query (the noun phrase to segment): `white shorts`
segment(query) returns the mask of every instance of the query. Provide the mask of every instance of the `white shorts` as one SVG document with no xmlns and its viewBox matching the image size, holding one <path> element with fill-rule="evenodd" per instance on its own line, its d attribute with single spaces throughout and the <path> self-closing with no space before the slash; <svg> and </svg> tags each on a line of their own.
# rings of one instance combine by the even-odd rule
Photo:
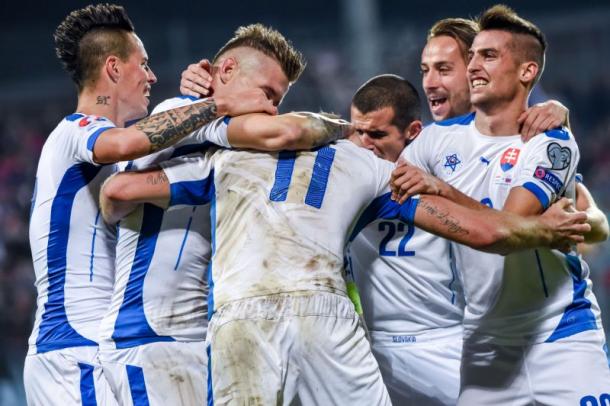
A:
<svg viewBox="0 0 610 406">
<path fill-rule="evenodd" d="M 590 330 L 550 343 L 540 343 L 516 346 L 485 342 L 480 338 L 473 344 L 474 339 L 468 339 L 464 346 L 462 368 L 462 386 L 458 404 L 463 406 L 482 405 L 524 405 L 587 406 L 610 405 L 610 368 L 603 348 L 605 340 L 603 330 Z"/>
<path fill-rule="evenodd" d="M 24 368 L 24 382 L 27 404 L 31 406 L 46 406 L 50 405 L 73 406 L 117 405 L 118 404 L 103 373 L 98 357 L 98 347 L 74 347 L 37 354 L 31 354 L 26 356 Z"/>
<path fill-rule="evenodd" d="M 201 405 L 205 405 L 207 397 L 207 359 L 205 342 L 199 342 L 161 342 L 146 344 L 131 348 L 114 350 L 104 349 L 100 350 L 100 360 L 111 387 L 121 405 L 130 406 Z"/>
<path fill-rule="evenodd" d="M 214 315 L 208 327 L 208 337 L 211 372 L 208 382 L 214 394 L 209 404 L 222 405 L 289 405 L 297 396 L 302 405 L 389 405 L 390 401 L 379 370 L 353 305 L 347 297 L 325 292 L 300 292 L 293 294 L 273 295 L 235 301 L 222 306 Z"/>
<path fill-rule="evenodd" d="M 380 369 L 391 399 L 394 405 L 424 405 L 428 406 L 441 405 L 456 405 L 458 396 L 460 384 L 460 366 L 462 347 L 462 326 L 458 326 L 427 333 L 415 335 L 390 333 L 374 331 L 370 332 L 373 353 L 379 364 Z"/>
</svg>

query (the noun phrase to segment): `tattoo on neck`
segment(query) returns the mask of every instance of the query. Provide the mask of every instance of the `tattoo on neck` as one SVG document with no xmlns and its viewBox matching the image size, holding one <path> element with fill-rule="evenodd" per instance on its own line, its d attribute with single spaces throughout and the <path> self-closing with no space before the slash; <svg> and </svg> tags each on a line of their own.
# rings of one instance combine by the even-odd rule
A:
<svg viewBox="0 0 610 406">
<path fill-rule="evenodd" d="M 97 96 L 97 99 L 96 104 L 99 105 L 107 105 L 109 104 L 108 101 L 111 97 L 109 96 Z"/>
<path fill-rule="evenodd" d="M 146 178 L 146 182 L 147 184 L 156 185 L 166 183 L 168 183 L 168 179 L 164 172 L 162 170 L 160 173 L 148 175 Z"/>
<path fill-rule="evenodd" d="M 429 202 L 424 199 L 420 199 L 418 204 L 418 208 L 424 210 L 431 215 L 438 219 L 441 224 L 447 227 L 447 228 L 450 233 L 468 235 L 469 231 L 461 226 L 458 220 L 449 215 L 449 213 L 445 212 L 441 212 L 436 206 Z"/>
<path fill-rule="evenodd" d="M 215 101 L 211 99 L 206 101 L 197 103 L 156 114 L 149 117 L 138 122 L 135 127 L 146 134 L 149 139 L 151 146 L 151 153 L 160 150 L 172 145 L 199 128 L 217 118 L 217 107 Z"/>
</svg>

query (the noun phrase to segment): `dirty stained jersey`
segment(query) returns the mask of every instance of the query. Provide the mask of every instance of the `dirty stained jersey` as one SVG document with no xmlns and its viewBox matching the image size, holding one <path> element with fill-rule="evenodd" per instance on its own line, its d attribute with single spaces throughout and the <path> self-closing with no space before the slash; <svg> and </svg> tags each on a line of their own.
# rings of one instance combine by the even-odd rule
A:
<svg viewBox="0 0 610 406">
<path fill-rule="evenodd" d="M 171 184 L 171 205 L 211 203 L 212 243 L 212 260 L 209 271 L 209 311 L 212 316 L 208 338 L 211 372 L 209 379 L 212 398 L 208 400 L 218 404 L 239 401 L 288 404 L 297 393 L 303 403 L 326 404 L 351 402 L 355 404 L 385 404 L 389 401 L 376 364 L 350 301 L 347 297 L 343 271 L 343 253 L 350 232 L 363 212 L 367 215 L 358 221 L 358 227 L 380 215 L 412 221 L 417 200 L 411 200 L 401 207 L 390 201 L 388 182 L 393 165 L 345 140 L 308 152 L 260 153 L 228 150 L 208 151 L 205 156 L 192 156 L 166 162 L 162 166 Z"/>
</svg>

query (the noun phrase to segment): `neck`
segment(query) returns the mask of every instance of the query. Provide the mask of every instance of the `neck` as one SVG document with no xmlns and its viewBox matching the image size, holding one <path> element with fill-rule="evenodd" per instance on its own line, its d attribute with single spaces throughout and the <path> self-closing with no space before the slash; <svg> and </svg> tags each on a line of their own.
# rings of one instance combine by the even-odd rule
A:
<svg viewBox="0 0 610 406">
<path fill-rule="evenodd" d="M 123 127 L 126 119 L 119 114 L 118 101 L 115 92 L 99 87 L 93 89 L 89 88 L 83 89 L 79 95 L 78 99 L 77 112 L 89 115 L 103 116 L 109 119 L 118 127 Z"/>
<path fill-rule="evenodd" d="M 475 118 L 475 125 L 478 131 L 485 135 L 496 136 L 505 136 L 518 134 L 520 130 L 520 125 L 518 121 L 519 116 L 525 111 L 527 98 L 523 98 L 519 97 L 505 103 L 498 103 L 486 105 L 481 105 L 475 106 L 476 115 Z"/>
</svg>

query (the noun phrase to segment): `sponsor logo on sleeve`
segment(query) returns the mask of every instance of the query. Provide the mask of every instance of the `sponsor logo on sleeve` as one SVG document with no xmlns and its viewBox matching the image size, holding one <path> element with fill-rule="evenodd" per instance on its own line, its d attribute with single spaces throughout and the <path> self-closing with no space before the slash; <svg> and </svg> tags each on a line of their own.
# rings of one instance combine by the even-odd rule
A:
<svg viewBox="0 0 610 406">
<path fill-rule="evenodd" d="M 540 180 L 550 186 L 553 191 L 558 195 L 563 187 L 563 183 L 556 175 L 552 173 L 550 168 L 546 168 L 538 166 L 534 173 L 534 177 Z"/>
<path fill-rule="evenodd" d="M 566 168 L 570 165 L 571 161 L 571 150 L 567 147 L 561 147 L 561 145 L 557 143 L 553 142 L 547 148 L 547 155 L 550 161 L 551 165 L 551 169 L 556 170 L 562 170 Z"/>
<path fill-rule="evenodd" d="M 520 149 L 512 147 L 505 150 L 500 160 L 500 165 L 501 169 L 505 172 L 513 168 L 517 163 L 520 153 Z"/>
</svg>

